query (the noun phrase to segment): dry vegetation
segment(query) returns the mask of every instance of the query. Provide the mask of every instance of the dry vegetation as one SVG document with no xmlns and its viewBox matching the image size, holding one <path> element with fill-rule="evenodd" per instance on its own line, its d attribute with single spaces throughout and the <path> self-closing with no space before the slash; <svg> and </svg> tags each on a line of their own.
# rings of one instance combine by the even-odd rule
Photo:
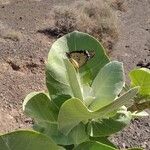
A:
<svg viewBox="0 0 150 150">
<path fill-rule="evenodd" d="M 112 0 L 110 4 L 111 7 L 117 10 L 124 11 L 125 12 L 127 8 L 127 6 L 125 2 L 125 0 Z M 110 0 L 108 0 L 108 1 L 109 1 Z"/>
<path fill-rule="evenodd" d="M 109 0 L 108 2 L 103 0 L 87 0 L 85 1 L 79 1 L 75 3 L 73 3 L 67 6 L 59 6 L 55 7 L 53 12 L 54 12 L 52 16 L 54 17 L 51 19 L 55 21 L 51 22 L 51 23 L 50 27 L 42 30 L 37 31 L 43 33 L 49 36 L 60 37 L 65 34 L 73 31 L 76 30 L 88 33 L 92 35 L 102 42 L 104 45 L 108 50 L 108 52 L 112 52 L 111 51 L 115 42 L 118 38 L 117 24 L 116 21 L 117 19 L 116 14 L 114 8 L 118 9 L 115 7 L 118 6 L 118 0 Z M 123 2 L 119 3 L 120 7 L 122 6 Z"/>
<path fill-rule="evenodd" d="M 0 0 L 0 4 L 5 4 L 3 5 L 8 4 L 11 2 L 8 0 Z"/>
<path fill-rule="evenodd" d="M 22 34 L 18 31 L 17 31 L 10 29 L 6 30 L 8 31 L 4 30 L 1 30 L 0 34 L 0 38 L 2 38 L 6 40 L 10 40 L 16 42 L 21 40 L 22 36 Z"/>
</svg>

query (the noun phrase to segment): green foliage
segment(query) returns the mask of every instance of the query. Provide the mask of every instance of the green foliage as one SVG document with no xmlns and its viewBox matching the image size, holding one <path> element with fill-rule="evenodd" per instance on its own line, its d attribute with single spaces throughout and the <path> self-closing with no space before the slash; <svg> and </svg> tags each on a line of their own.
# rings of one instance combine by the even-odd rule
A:
<svg viewBox="0 0 150 150">
<path fill-rule="evenodd" d="M 71 33 L 66 35 L 57 40 L 52 46 L 49 53 L 48 57 L 48 61 L 46 67 L 46 81 L 47 87 L 52 98 L 56 97 L 59 95 L 69 95 L 74 96 L 74 95 L 71 90 L 68 78 L 68 76 L 70 76 L 65 74 L 68 73 L 65 63 L 66 52 L 70 52 L 78 50 L 88 50 L 93 52 L 94 51 L 95 52 L 95 56 L 89 61 L 79 69 L 79 74 L 80 78 L 84 84 L 91 83 L 98 73 L 101 68 L 110 61 L 105 53 L 104 49 L 98 41 L 94 38 L 87 34 L 78 32 L 73 32 Z"/>
<path fill-rule="evenodd" d="M 133 110 L 131 104 L 132 100 L 137 102 L 137 99 L 143 100 L 147 100 L 150 93 L 150 88 L 149 84 L 150 76 L 149 70 L 143 69 L 138 69 L 131 71 L 130 75 L 131 79 L 131 88 L 125 84 L 123 64 L 117 61 L 110 61 L 105 53 L 104 49 L 96 39 L 87 34 L 75 31 L 60 38 L 53 44 L 48 56 L 48 60 L 46 66 L 46 82 L 48 93 L 42 92 L 32 92 L 26 97 L 23 103 L 23 111 L 29 116 L 34 119 L 33 129 L 37 132 L 29 131 L 18 131 L 3 135 L 0 136 L 0 147 L 4 150 L 23 150 L 27 148 L 34 150 L 50 150 L 48 149 L 57 150 L 81 150 L 85 149 L 90 150 L 97 150 L 101 149 L 106 150 L 117 150 L 117 147 L 108 140 L 109 136 L 123 129 L 127 125 L 128 125 L 133 117 L 145 115 L 145 113 L 138 110 Z M 86 60 L 82 66 L 78 68 L 73 63 L 66 55 L 66 53 L 75 52 L 80 50 L 85 50 L 94 53 L 93 57 Z"/>
<path fill-rule="evenodd" d="M 111 113 L 119 108 L 123 105 L 130 101 L 136 94 L 138 90 L 138 88 L 133 88 L 120 97 L 116 99 L 116 100 L 104 107 L 94 112 L 90 110 L 83 104 L 81 100 L 74 98 L 67 100 L 61 107 L 59 113 L 58 119 L 59 129 L 60 129 L 62 133 L 67 134 L 71 131 L 70 130 L 82 121 L 85 121 L 91 119 L 100 119 L 109 117 L 110 113 Z"/>
<path fill-rule="evenodd" d="M 93 102 L 91 104 L 89 108 L 92 110 L 96 110 L 100 108 L 105 106 L 113 101 L 118 95 L 121 91 L 125 83 L 124 77 L 123 64 L 119 62 L 115 61 L 114 61 L 105 65 L 99 72 L 94 80 L 92 84 L 92 87 L 95 98 Z"/>
<path fill-rule="evenodd" d="M 129 73 L 131 80 L 131 85 L 132 87 L 139 86 L 140 86 L 140 89 L 139 94 L 145 96 L 150 96 L 150 70 L 145 68 L 140 68 L 142 69 L 136 69 L 130 72 L 130 75 Z"/>
<path fill-rule="evenodd" d="M 126 123 L 125 121 L 120 121 L 119 119 L 117 120 L 118 119 L 108 118 L 110 119 L 105 119 L 101 120 L 91 121 L 88 125 L 88 129 L 87 127 L 88 133 L 89 135 L 93 137 L 106 137 L 110 135 L 119 131 L 125 127 L 129 122 Z M 128 118 L 129 120 L 130 122 L 130 118 Z"/>
<path fill-rule="evenodd" d="M 110 145 L 109 146 L 117 149 L 117 145 L 116 147 L 112 142 L 111 143 L 107 136 L 105 137 L 90 137 L 90 141 L 96 141 L 106 145 Z"/>
<path fill-rule="evenodd" d="M 82 88 L 81 85 L 79 76 L 76 74 L 76 71 L 71 62 L 67 59 L 64 60 L 64 61 L 67 71 L 66 69 L 67 77 L 70 87 L 71 91 L 72 91 L 73 97 L 79 98 L 79 99 L 83 100 Z"/>
<path fill-rule="evenodd" d="M 60 148 L 51 140 L 52 139 L 40 133 L 32 131 L 17 131 L 15 132 L 14 132 L 3 135 L 0 136 L 0 149 L 3 150 L 50 150 L 48 149 L 57 150 Z"/>
<path fill-rule="evenodd" d="M 127 150 L 144 150 L 141 148 L 130 148 Z"/>
<path fill-rule="evenodd" d="M 39 122 L 39 123 L 34 125 L 34 130 L 35 130 L 44 134 L 45 134 L 53 139 L 57 144 L 61 145 L 65 145 L 78 144 L 83 142 L 87 140 L 88 138 L 89 140 L 89 136 L 86 134 L 86 130 L 85 127 L 83 123 L 81 123 L 77 126 L 67 135 L 62 134 L 58 129 L 57 124 L 50 123 L 46 122 Z"/>
<path fill-rule="evenodd" d="M 131 81 L 131 85 L 132 87 L 139 86 L 140 88 L 139 92 L 135 99 L 134 100 L 134 104 L 128 109 L 131 111 L 138 111 L 138 112 L 142 111 L 146 114 L 147 113 L 142 110 L 144 110 L 148 108 L 150 108 L 150 70 L 146 68 L 139 68 L 141 69 L 136 69 L 132 70 L 129 74 Z"/>
<path fill-rule="evenodd" d="M 41 92 L 33 92 L 28 95 L 27 96 L 24 101 L 23 104 L 23 111 L 28 115 L 38 121 L 52 122 L 56 122 L 57 120 L 57 115 L 59 111 L 57 107 L 50 99 L 45 93 Z"/>
<path fill-rule="evenodd" d="M 111 147 L 107 145 L 97 142 L 92 141 L 88 141 L 88 142 L 83 143 L 76 147 L 74 150 L 116 150 L 116 148 Z"/>
</svg>

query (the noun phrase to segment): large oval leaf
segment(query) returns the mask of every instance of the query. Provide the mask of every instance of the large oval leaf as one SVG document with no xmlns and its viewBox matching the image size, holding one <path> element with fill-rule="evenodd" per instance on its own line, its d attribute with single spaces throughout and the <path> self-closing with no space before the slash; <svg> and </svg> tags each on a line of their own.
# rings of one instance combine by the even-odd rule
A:
<svg viewBox="0 0 150 150">
<path fill-rule="evenodd" d="M 57 96 L 62 94 L 67 95 L 71 95 L 72 93 L 70 89 L 68 80 L 66 74 L 66 67 L 64 61 L 65 56 L 66 58 L 66 52 L 78 51 L 83 50 L 94 51 L 95 54 L 93 58 L 89 60 L 86 64 L 79 68 L 79 74 L 81 79 L 84 84 L 89 83 L 91 83 L 99 71 L 105 64 L 109 62 L 109 60 L 105 53 L 103 48 L 99 42 L 96 39 L 89 35 L 84 33 L 78 32 L 77 31 L 66 35 L 57 40 L 52 46 L 49 53 L 48 57 L 48 61 L 46 69 L 46 81 L 48 89 L 50 93 L 50 95 Z"/>
<path fill-rule="evenodd" d="M 37 132 L 31 131 L 15 131 L 17 132 L 13 132 L 6 134 L 0 136 L 0 150 L 51 150 L 49 149 L 55 150 L 59 150 L 59 148 L 57 146 L 51 139 L 44 135 Z"/>
<path fill-rule="evenodd" d="M 93 110 L 97 110 L 105 106 L 113 101 L 118 95 L 121 91 L 125 83 L 124 79 L 124 75 L 123 64 L 119 62 L 115 61 L 112 61 L 104 66 L 99 72 L 94 80 L 92 84 L 92 87 L 95 98 L 94 100 L 89 107 L 89 109 Z"/>
<path fill-rule="evenodd" d="M 148 96 L 146 95 L 150 96 L 150 70 L 145 68 L 139 68 L 141 69 L 136 69 L 130 72 L 129 76 L 130 76 L 131 81 L 131 85 L 132 87 L 139 86 L 140 86 L 140 91 L 139 91 L 141 95 Z"/>
</svg>

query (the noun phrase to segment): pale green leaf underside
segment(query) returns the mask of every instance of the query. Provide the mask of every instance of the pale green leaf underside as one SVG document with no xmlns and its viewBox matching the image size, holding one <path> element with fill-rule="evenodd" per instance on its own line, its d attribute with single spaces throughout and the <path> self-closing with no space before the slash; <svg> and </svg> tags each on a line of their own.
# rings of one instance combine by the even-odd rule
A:
<svg viewBox="0 0 150 150">
<path fill-rule="evenodd" d="M 141 95 L 150 95 L 150 70 L 145 68 L 139 68 L 141 69 L 136 69 L 130 72 L 129 76 L 130 76 L 131 81 L 131 85 L 132 87 L 139 86 L 140 86 L 140 91 L 139 91 Z"/>
<path fill-rule="evenodd" d="M 59 128 L 61 132 L 67 135 L 70 131 L 73 128 L 77 125 L 82 121 L 85 121 L 89 119 L 98 118 L 102 119 L 103 118 L 108 117 L 109 113 L 110 113 L 116 110 L 127 103 L 135 96 L 138 91 L 138 88 L 134 88 L 130 90 L 123 95 L 118 98 L 114 101 L 106 106 L 94 112 L 88 109 L 81 101 L 81 100 L 74 98 L 68 100 L 61 106 L 58 117 L 58 122 Z"/>
<path fill-rule="evenodd" d="M 112 61 L 104 66 L 97 75 L 92 84 L 92 87 L 95 98 L 93 102 L 91 104 L 89 108 L 94 111 L 99 109 L 105 106 L 113 101 L 118 95 L 121 91 L 125 83 L 124 78 L 124 72 L 122 63 L 116 61 Z"/>
<path fill-rule="evenodd" d="M 50 150 L 50 149 L 54 150 L 58 150 L 58 148 L 57 146 L 51 139 L 44 135 L 37 132 L 31 131 L 15 131 L 17 132 L 13 132 L 6 134 L 0 136 L 0 150 Z"/>
</svg>

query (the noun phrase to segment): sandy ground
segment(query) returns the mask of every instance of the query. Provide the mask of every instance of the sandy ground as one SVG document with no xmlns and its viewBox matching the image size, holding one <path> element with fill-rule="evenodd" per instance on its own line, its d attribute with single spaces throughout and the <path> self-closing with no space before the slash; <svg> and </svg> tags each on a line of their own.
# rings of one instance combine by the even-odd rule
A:
<svg viewBox="0 0 150 150">
<path fill-rule="evenodd" d="M 33 91 L 37 91 L 45 89 L 44 68 L 44 61 L 46 60 L 48 52 L 52 43 L 56 40 L 54 37 L 50 38 L 36 31 L 47 27 L 52 22 L 51 13 L 53 7 L 61 3 L 65 5 L 69 1 L 53 0 L 1 0 L 0 3 L 0 133 L 4 133 L 15 130 L 19 128 L 25 128 L 31 125 L 32 120 L 24 116 L 22 112 L 22 102 L 27 93 Z M 126 0 L 127 8 L 125 12 L 117 11 L 118 20 L 119 38 L 118 42 L 117 42 L 111 55 L 112 59 L 116 59 L 120 61 L 123 61 L 126 72 L 138 65 L 141 65 L 149 67 L 150 59 L 150 0 Z M 141 146 L 147 150 L 150 150 L 150 117 L 141 119 L 137 119 L 128 127 L 122 132 L 117 134 L 113 140 L 120 147 L 124 148 L 134 146 Z"/>
<path fill-rule="evenodd" d="M 139 65 L 147 65 L 149 68 L 150 58 L 150 1 L 148 0 L 143 0 L 145 1 L 139 0 L 130 0 L 126 3 L 128 4 L 128 8 L 126 12 L 118 12 L 119 21 L 118 19 L 120 33 L 119 36 L 119 40 L 115 46 L 115 50 L 112 55 L 112 59 L 116 59 L 123 62 L 124 64 L 125 69 L 126 73 L 128 72 L 135 67 Z M 138 119 L 132 122 L 133 123 L 122 132 L 117 135 L 114 141 L 123 147 L 129 148 L 127 147 L 132 146 L 140 146 L 148 150 L 150 149 L 150 117 L 146 117 L 148 118 Z M 128 81 L 128 76 L 127 79 Z"/>
</svg>

